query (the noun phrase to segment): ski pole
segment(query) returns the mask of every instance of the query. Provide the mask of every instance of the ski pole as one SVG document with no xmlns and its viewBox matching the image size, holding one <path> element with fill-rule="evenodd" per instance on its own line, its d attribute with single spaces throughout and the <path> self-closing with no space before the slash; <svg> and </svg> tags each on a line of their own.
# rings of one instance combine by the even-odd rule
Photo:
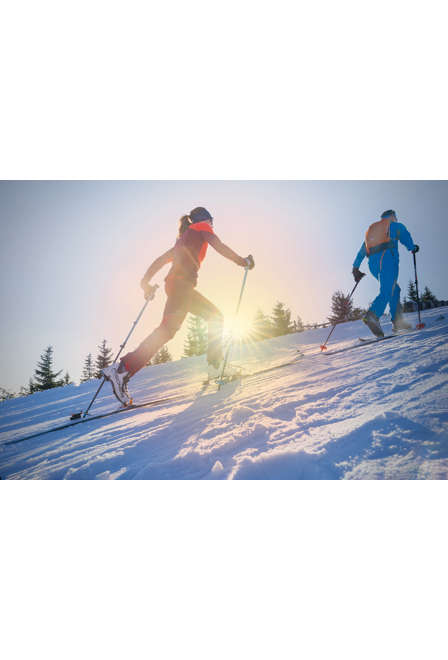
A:
<svg viewBox="0 0 448 660">
<path fill-rule="evenodd" d="M 320 346 L 321 350 L 322 351 L 327 350 L 327 344 L 332 334 L 336 327 L 341 321 L 335 323 L 332 328 L 325 342 Z M 355 283 L 355 284 L 348 298 L 348 302 L 350 301 L 358 285 L 362 278 Z M 362 273 L 362 277 L 366 274 Z"/>
<path fill-rule="evenodd" d="M 137 317 L 133 323 L 131 328 L 127 336 L 121 345 L 119 350 L 113 361 L 113 365 L 117 361 L 128 341 L 135 328 L 143 314 L 149 302 L 154 299 L 155 293 L 159 285 L 155 285 L 150 295 L 146 300 L 140 312 Z M 98 388 L 85 412 L 83 414 L 82 412 L 73 414 L 70 419 L 77 419 L 81 417 L 85 418 L 98 395 L 102 388 L 106 379 L 104 376 Z"/>
<path fill-rule="evenodd" d="M 425 327 L 425 324 L 421 322 L 420 304 L 420 300 L 418 286 L 417 268 L 416 263 L 416 255 L 414 251 L 413 254 L 413 258 L 414 266 L 415 278 L 416 294 L 417 298 L 418 314 L 418 323 L 416 327 L 417 329 L 421 329 Z"/>
<path fill-rule="evenodd" d="M 232 331 L 230 341 L 227 348 L 219 381 L 218 387 L 218 391 L 220 390 L 223 383 L 223 379 L 228 360 L 233 343 L 233 329 Z M 249 270 L 249 266 L 246 266 L 245 269 L 243 280 L 238 302 L 234 318 L 235 321 L 238 315 L 241 302 L 246 283 L 247 277 Z"/>
</svg>

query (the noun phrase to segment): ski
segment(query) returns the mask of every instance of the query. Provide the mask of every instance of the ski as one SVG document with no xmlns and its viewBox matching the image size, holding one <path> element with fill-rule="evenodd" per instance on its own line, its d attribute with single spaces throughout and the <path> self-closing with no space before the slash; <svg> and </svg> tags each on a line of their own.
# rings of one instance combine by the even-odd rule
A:
<svg viewBox="0 0 448 660">
<path fill-rule="evenodd" d="M 243 372 L 227 380 L 225 380 L 220 384 L 224 385 L 233 382 L 243 380 L 260 375 L 279 369 L 296 364 L 304 355 L 303 353 L 299 353 L 299 354 L 290 360 L 285 362 L 267 367 L 251 372 L 245 373 Z M 204 381 L 204 385 L 213 382 L 219 385 L 219 379 L 213 379 L 205 382 Z"/>
<path fill-rule="evenodd" d="M 381 342 L 387 340 L 404 336 L 413 333 L 411 332 L 406 332 L 406 333 L 387 335 L 380 337 L 372 339 L 359 338 L 359 343 L 355 344 L 325 353 L 325 355 L 334 355 L 348 351 L 356 348 L 363 347 Z"/>
<path fill-rule="evenodd" d="M 349 346 L 326 353 L 326 355 L 333 355 L 347 351 L 356 348 L 373 344 L 390 339 L 410 335 L 422 329 L 418 326 L 410 330 L 400 331 L 382 337 L 372 338 L 358 338 L 359 342 L 358 344 L 352 344 Z M 441 321 L 445 319 L 445 315 L 441 315 L 429 323 L 424 324 L 426 330 L 437 328 Z"/>
<path fill-rule="evenodd" d="M 288 361 L 282 363 L 261 369 L 255 371 L 244 375 L 243 377 L 246 378 L 254 377 L 260 375 L 279 369 L 296 364 L 300 359 L 304 357 L 304 354 L 300 353 L 300 354 L 296 356 L 292 359 Z"/>
<path fill-rule="evenodd" d="M 95 415 L 89 415 L 81 419 L 73 421 L 44 430 L 36 432 L 20 438 L 18 438 L 4 442 L 3 445 L 13 445 L 24 441 L 30 439 L 57 431 L 66 429 L 91 421 L 104 418 L 113 415 L 127 412 L 144 407 L 156 406 L 173 401 L 184 398 L 183 394 L 175 396 L 167 397 L 151 400 L 146 402 L 133 404 L 125 406 L 103 413 Z"/>
<path fill-rule="evenodd" d="M 364 344 L 373 343 L 375 343 L 396 336 L 398 336 L 398 334 L 394 334 L 392 335 L 386 335 L 382 337 L 370 338 L 368 338 L 358 337 L 358 340 Z"/>
<path fill-rule="evenodd" d="M 150 407 L 172 402 L 178 400 L 185 399 L 185 395 L 174 395 L 176 396 L 164 397 L 140 403 L 134 403 L 130 405 L 121 407 L 107 412 L 95 415 L 89 415 L 81 419 L 77 419 L 45 430 L 35 432 L 26 436 L 4 442 L 3 446 L 13 445 L 27 440 L 61 430 L 67 429 L 87 422 L 130 411 L 145 407 Z M 248 373 L 242 373 L 223 383 L 224 384 L 256 376 L 278 369 L 295 364 L 304 354 L 300 354 L 287 362 L 258 370 Z M 202 387 L 198 393 L 204 393 L 210 384 L 217 381 L 213 379 L 203 382 Z"/>
</svg>

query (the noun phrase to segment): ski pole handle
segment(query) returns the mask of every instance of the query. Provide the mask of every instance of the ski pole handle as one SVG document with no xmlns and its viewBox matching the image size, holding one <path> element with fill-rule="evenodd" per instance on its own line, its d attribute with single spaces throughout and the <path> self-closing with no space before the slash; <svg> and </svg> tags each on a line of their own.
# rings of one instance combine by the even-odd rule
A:
<svg viewBox="0 0 448 660">
<path fill-rule="evenodd" d="M 250 270 L 254 268 L 255 266 L 255 264 L 254 259 L 252 255 L 248 255 L 249 256 L 245 259 L 246 263 L 246 264 L 245 268 Z"/>
<path fill-rule="evenodd" d="M 159 287 L 157 284 L 152 286 L 150 285 L 147 286 L 144 291 L 144 296 L 146 301 L 151 301 L 154 299 L 156 292 Z"/>
</svg>

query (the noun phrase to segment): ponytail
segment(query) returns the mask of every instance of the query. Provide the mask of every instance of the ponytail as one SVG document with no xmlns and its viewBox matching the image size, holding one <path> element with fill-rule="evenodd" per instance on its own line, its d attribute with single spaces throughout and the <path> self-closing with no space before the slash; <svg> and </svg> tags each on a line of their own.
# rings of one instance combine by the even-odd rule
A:
<svg viewBox="0 0 448 660">
<path fill-rule="evenodd" d="M 192 224 L 191 219 L 189 215 L 185 215 L 180 218 L 179 225 L 179 239 L 186 230 Z"/>
</svg>

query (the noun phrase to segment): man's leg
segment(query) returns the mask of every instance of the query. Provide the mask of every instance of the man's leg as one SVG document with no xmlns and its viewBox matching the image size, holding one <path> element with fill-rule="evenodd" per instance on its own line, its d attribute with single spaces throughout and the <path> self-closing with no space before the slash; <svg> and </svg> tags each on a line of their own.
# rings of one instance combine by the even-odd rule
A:
<svg viewBox="0 0 448 660">
<path fill-rule="evenodd" d="M 389 305 L 390 307 L 390 313 L 393 322 L 398 314 L 402 313 L 401 312 L 400 297 L 401 293 L 401 289 L 395 279 L 393 286 Z"/>
<path fill-rule="evenodd" d="M 219 309 L 215 306 L 207 299 L 195 290 L 191 294 L 189 310 L 193 314 L 202 318 L 208 322 L 208 342 L 207 359 L 208 363 L 218 368 L 223 358 L 222 344 L 223 316 Z"/>
<path fill-rule="evenodd" d="M 376 315 L 378 319 L 383 315 L 387 305 L 389 304 L 392 314 L 392 306 L 395 313 L 396 306 L 400 295 L 400 289 L 397 283 L 398 269 L 391 253 L 387 251 L 380 257 L 378 273 L 377 277 L 380 283 L 380 292 L 371 305 L 370 310 Z"/>
<path fill-rule="evenodd" d="M 380 285 L 380 290 L 377 296 L 372 303 L 369 310 L 375 314 L 379 320 L 383 314 L 390 299 L 392 285 L 389 274 L 383 267 L 378 274 L 378 278 Z"/>
</svg>

